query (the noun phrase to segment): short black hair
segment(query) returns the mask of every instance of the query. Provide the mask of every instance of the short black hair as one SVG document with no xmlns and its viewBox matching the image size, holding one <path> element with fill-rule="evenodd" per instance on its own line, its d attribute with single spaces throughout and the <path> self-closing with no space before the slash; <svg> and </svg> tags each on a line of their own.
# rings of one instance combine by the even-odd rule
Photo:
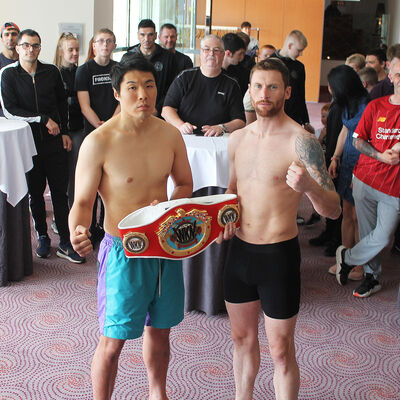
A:
<svg viewBox="0 0 400 400">
<path fill-rule="evenodd" d="M 35 36 L 39 38 L 39 42 L 41 43 L 41 38 L 40 36 L 35 30 L 31 29 L 24 29 L 26 30 L 22 30 L 18 35 L 17 42 L 19 44 L 23 35 L 27 35 L 28 36 L 33 37 Z"/>
<path fill-rule="evenodd" d="M 252 26 L 250 22 L 246 21 L 244 21 L 243 23 L 242 21 L 241 28 L 242 29 L 245 27 L 251 28 L 251 26 Z"/>
<path fill-rule="evenodd" d="M 114 65 L 111 69 L 110 75 L 111 79 L 112 86 L 120 95 L 120 86 L 124 76 L 128 72 L 134 70 L 153 73 L 152 74 L 156 82 L 157 74 L 153 64 L 148 61 L 142 54 L 128 52 L 125 53 L 120 62 Z"/>
<path fill-rule="evenodd" d="M 387 60 L 387 59 L 385 51 L 379 48 L 377 48 L 372 50 L 371 50 L 366 53 L 367 57 L 368 55 L 372 55 L 376 57 L 380 63 L 388 61 Z"/>
<path fill-rule="evenodd" d="M 271 71 L 277 71 L 281 73 L 282 79 L 284 83 L 284 88 L 290 86 L 290 78 L 289 71 L 286 65 L 279 59 L 275 57 L 271 57 L 255 64 L 251 70 L 250 75 L 250 83 L 252 78 L 253 73 L 258 70 Z"/>
<path fill-rule="evenodd" d="M 177 33 L 177 29 L 176 26 L 170 23 L 167 23 L 163 24 L 160 28 L 160 34 L 164 28 L 169 29 L 174 29 Z"/>
<path fill-rule="evenodd" d="M 141 28 L 153 28 L 155 32 L 156 30 L 156 28 L 154 22 L 150 19 L 143 19 L 139 22 L 138 27 L 138 31 Z"/>
<path fill-rule="evenodd" d="M 222 38 L 224 45 L 224 49 L 227 50 L 231 51 L 232 54 L 241 49 L 242 49 L 246 50 L 246 46 L 243 39 L 240 38 L 237 34 L 233 33 L 226 33 Z"/>
</svg>

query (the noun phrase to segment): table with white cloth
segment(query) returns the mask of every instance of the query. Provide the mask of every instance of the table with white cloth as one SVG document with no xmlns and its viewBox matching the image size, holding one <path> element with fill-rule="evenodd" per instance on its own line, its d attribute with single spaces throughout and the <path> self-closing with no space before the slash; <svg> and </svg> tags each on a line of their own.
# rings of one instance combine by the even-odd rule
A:
<svg viewBox="0 0 400 400">
<path fill-rule="evenodd" d="M 225 242 L 220 245 L 213 243 L 203 252 L 191 258 L 183 260 L 183 270 L 185 289 L 185 311 L 199 310 L 209 315 L 214 315 L 226 311 L 223 294 L 223 271 L 229 242 Z M 197 197 L 224 193 L 228 185 L 229 179 L 229 166 L 227 149 L 228 145 L 228 137 L 206 137 L 190 135 L 183 135 L 192 172 L 193 180 L 193 197 Z M 170 178 L 168 184 L 168 195 L 171 196 L 174 186 Z"/>
<path fill-rule="evenodd" d="M 28 189 L 25 175 L 33 166 L 32 157 L 37 154 L 30 125 L 23 121 L 0 118 L 0 286 L 4 286 L 10 281 L 22 280 L 24 276 L 31 274 L 33 270 L 32 263 L 31 237 L 30 220 L 28 200 Z"/>
</svg>

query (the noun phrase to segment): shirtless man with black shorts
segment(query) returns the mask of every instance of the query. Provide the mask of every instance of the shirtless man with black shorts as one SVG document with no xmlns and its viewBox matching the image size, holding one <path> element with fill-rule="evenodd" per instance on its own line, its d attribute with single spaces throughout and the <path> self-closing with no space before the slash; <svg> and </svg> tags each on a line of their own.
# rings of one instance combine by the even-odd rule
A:
<svg viewBox="0 0 400 400">
<path fill-rule="evenodd" d="M 257 64 L 252 70 L 249 88 L 253 106 L 257 115 L 257 120 L 244 128 L 233 132 L 229 139 L 230 180 L 227 193 L 237 193 L 241 210 L 241 226 L 231 241 L 224 274 L 224 293 L 231 326 L 231 331 L 234 343 L 234 356 L 233 361 L 237 400 L 251 399 L 260 361 L 258 334 L 258 322 L 260 307 L 263 311 L 270 352 L 274 365 L 274 386 L 277 399 L 297 399 L 299 388 L 299 371 L 295 356 L 294 333 L 300 298 L 300 255 L 296 215 L 301 196 L 305 193 L 319 214 L 334 219 L 338 218 L 341 212 L 339 198 L 326 169 L 322 150 L 315 136 L 309 133 L 284 113 L 284 101 L 290 97 L 289 74 L 285 65 L 278 59 L 270 58 Z"/>
<path fill-rule="evenodd" d="M 170 175 L 176 185 L 171 199 L 192 197 L 192 178 L 184 143 L 178 130 L 160 119 L 153 116 L 157 93 L 154 67 L 143 56 L 130 54 L 123 57 L 120 64 L 113 66 L 111 77 L 115 97 L 121 105 L 121 113 L 112 118 L 88 135 L 81 146 L 76 171 L 75 198 L 69 219 L 72 246 L 83 257 L 92 251 L 89 229 L 91 223 L 93 203 L 98 190 L 105 206 L 105 236 L 101 243 L 98 257 L 99 263 L 97 292 L 99 321 L 101 336 L 93 359 L 91 371 L 94 400 L 111 398 L 118 367 L 118 359 L 126 339 L 139 338 L 142 334 L 147 312 L 151 319 L 151 326 L 146 326 L 143 344 L 143 356 L 147 369 L 150 388 L 149 399 L 166 400 L 166 380 L 169 358 L 169 329 L 183 319 L 184 292 L 181 261 L 149 258 L 126 258 L 118 230 L 118 222 L 131 212 L 150 204 L 167 200 L 167 180 Z"/>
</svg>

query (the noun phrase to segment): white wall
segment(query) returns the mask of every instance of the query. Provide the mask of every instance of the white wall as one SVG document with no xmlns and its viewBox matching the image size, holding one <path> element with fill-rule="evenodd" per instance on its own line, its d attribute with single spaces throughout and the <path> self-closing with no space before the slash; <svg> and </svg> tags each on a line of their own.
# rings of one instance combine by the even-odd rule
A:
<svg viewBox="0 0 400 400">
<path fill-rule="evenodd" d="M 13 21 L 22 29 L 30 28 L 35 30 L 40 34 L 42 41 L 42 48 L 39 59 L 46 62 L 53 62 L 56 45 L 59 35 L 58 23 L 83 23 L 83 52 L 80 57 L 80 65 L 86 58 L 88 47 L 88 42 L 93 34 L 94 29 L 102 27 L 108 27 L 112 30 L 113 20 L 113 15 L 112 11 L 113 5 L 113 0 L 37 0 L 35 3 L 30 0 L 20 0 L 16 3 L 2 0 L 0 8 L 0 26 L 7 21 Z"/>
</svg>

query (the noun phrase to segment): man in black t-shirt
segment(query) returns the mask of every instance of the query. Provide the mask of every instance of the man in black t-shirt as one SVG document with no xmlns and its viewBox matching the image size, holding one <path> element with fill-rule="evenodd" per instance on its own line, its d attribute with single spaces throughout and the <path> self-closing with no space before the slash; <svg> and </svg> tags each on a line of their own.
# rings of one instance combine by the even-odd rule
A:
<svg viewBox="0 0 400 400">
<path fill-rule="evenodd" d="M 157 74 L 156 78 L 157 88 L 156 115 L 160 115 L 164 101 L 165 96 L 171 84 L 178 72 L 176 58 L 172 52 L 164 49 L 159 45 L 155 43 L 157 35 L 154 22 L 148 18 L 140 21 L 138 28 L 138 38 L 140 43 L 132 47 L 128 48 L 128 52 L 137 53 L 141 54 L 154 65 Z"/>
<path fill-rule="evenodd" d="M 95 58 L 78 67 L 75 78 L 75 87 L 82 113 L 84 116 L 84 134 L 88 134 L 119 112 L 120 107 L 114 95 L 111 83 L 110 73 L 112 66 L 117 63 L 111 59 L 112 53 L 116 46 L 116 41 L 114 33 L 106 27 L 96 32 L 93 39 L 93 46 Z M 100 201 L 101 206 L 99 219 L 97 223 L 97 200 L 93 209 L 93 214 L 92 223 L 90 229 L 92 235 L 91 238 L 93 245 L 97 242 L 101 240 L 104 235 L 103 225 L 104 217 L 104 208 L 102 202 Z"/>
<path fill-rule="evenodd" d="M 222 67 L 224 71 L 230 76 L 234 78 L 238 83 L 240 87 L 241 91 L 243 97 L 246 92 L 248 88 L 250 74 L 250 70 L 241 65 L 241 61 L 243 61 L 245 54 L 246 50 L 246 46 L 244 42 L 237 34 L 233 33 L 226 33 L 222 38 L 224 45 L 225 53 L 223 62 Z"/>
<path fill-rule="evenodd" d="M 172 24 L 167 23 L 162 25 L 160 29 L 160 33 L 158 37 L 160 41 L 161 46 L 165 49 L 171 51 L 175 55 L 177 63 L 177 69 L 178 73 L 186 69 L 193 68 L 193 63 L 191 59 L 186 55 L 176 50 L 177 35 L 177 31 L 176 27 Z"/>
<path fill-rule="evenodd" d="M 111 84 L 110 73 L 112 66 L 117 63 L 111 59 L 111 55 L 116 46 L 114 33 L 108 29 L 101 29 L 94 35 L 93 46 L 95 54 L 95 58 L 80 66 L 77 70 L 75 80 L 75 87 L 82 113 L 85 117 L 84 124 L 84 130 L 86 135 L 101 125 L 119 111 L 118 103 L 114 96 Z"/>
<path fill-rule="evenodd" d="M 307 40 L 303 34 L 303 33 L 297 30 L 293 30 L 288 35 L 285 40 L 283 47 L 275 52 L 271 57 L 276 57 L 283 61 L 289 70 L 290 76 L 291 96 L 285 103 L 285 113 L 301 125 L 307 130 L 312 133 L 314 133 L 314 128 L 310 125 L 308 112 L 305 99 L 305 70 L 304 65 L 296 59 L 301 56 L 304 50 L 307 46 Z"/>
<path fill-rule="evenodd" d="M 197 134 L 207 136 L 218 136 L 228 133 L 245 126 L 245 118 L 241 93 L 239 86 L 235 80 L 222 72 L 222 63 L 225 54 L 222 39 L 215 35 L 206 35 L 201 42 L 200 67 L 195 68 L 181 72 L 172 84 L 165 99 L 162 115 L 166 121 L 172 124 L 183 134 Z"/>
</svg>

